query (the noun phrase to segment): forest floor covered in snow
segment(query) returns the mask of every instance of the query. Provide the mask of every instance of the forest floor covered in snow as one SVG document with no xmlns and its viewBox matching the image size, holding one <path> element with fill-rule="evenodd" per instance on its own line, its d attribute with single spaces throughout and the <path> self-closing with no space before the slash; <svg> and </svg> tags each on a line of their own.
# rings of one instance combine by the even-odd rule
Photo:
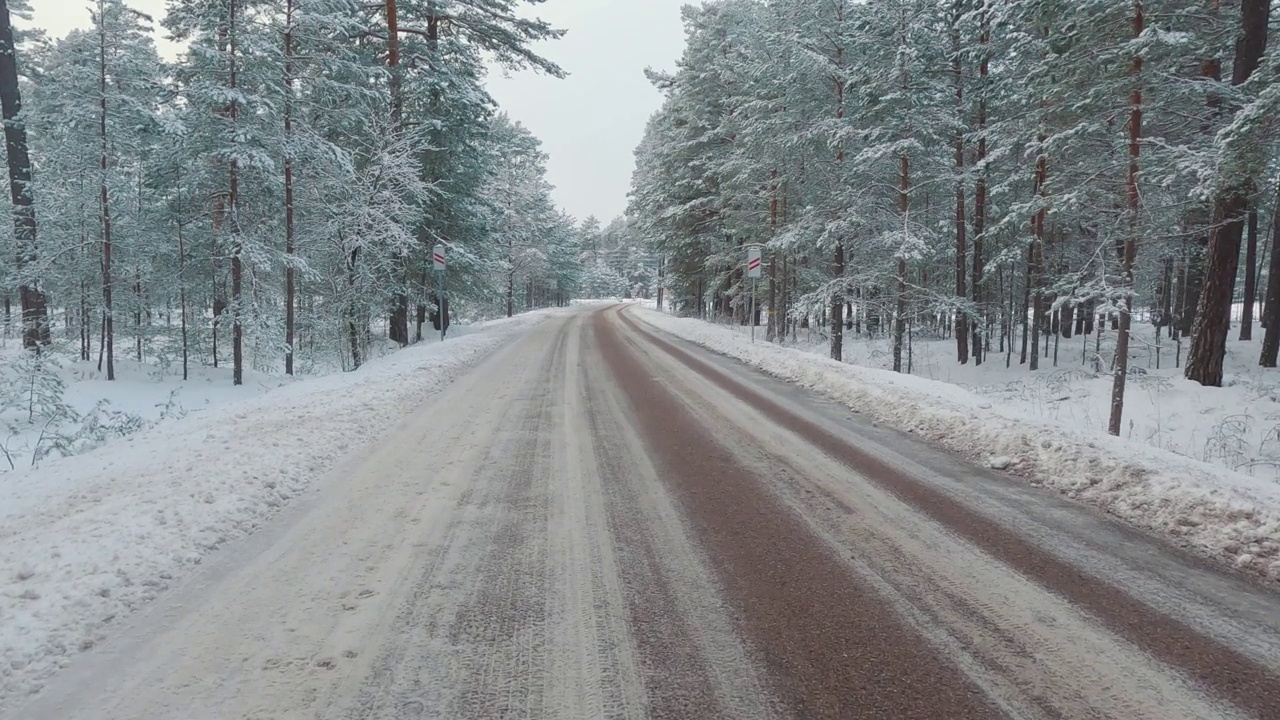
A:
<svg viewBox="0 0 1280 720">
<path fill-rule="evenodd" d="M 1145 349 L 1135 350 L 1125 410 L 1124 434 L 1118 438 L 1106 434 L 1112 375 L 1093 366 L 1094 338 L 1082 354 L 1082 339 L 1062 340 L 1057 368 L 1049 358 L 1036 373 L 993 352 L 982 366 L 958 365 L 954 341 L 913 342 L 911 376 L 892 372 L 889 339 L 845 338 L 845 363 L 829 360 L 825 339 L 802 329 L 790 348 L 765 342 L 762 326 L 752 344 L 748 328 L 714 324 L 638 308 L 635 315 L 659 328 L 831 397 L 873 420 L 913 434 L 970 459 L 1064 493 L 1187 548 L 1250 573 L 1280 582 L 1280 374 L 1256 368 L 1258 343 L 1230 342 L 1225 388 L 1206 388 L 1183 379 L 1170 347 L 1164 348 L 1160 370 Z M 1105 342 L 1100 356 L 1110 358 Z"/>
<path fill-rule="evenodd" d="M 144 425 L 78 455 L 46 457 L 33 469 L 28 454 L 12 471 L 0 473 L 0 698 L 27 693 L 80 652 L 99 642 L 117 621 L 162 591 L 219 546 L 248 534 L 330 473 L 338 460 L 370 442 L 436 392 L 520 332 L 558 311 L 549 310 L 468 326 L 454 326 L 446 343 L 433 340 L 379 358 L 354 371 L 287 382 L 276 376 L 247 374 L 245 386 L 231 387 L 229 369 L 200 368 L 190 381 L 125 361 L 114 384 L 101 379 L 88 363 L 65 362 L 58 371 L 65 384 L 62 402 L 84 414 L 104 400 Z"/>
</svg>

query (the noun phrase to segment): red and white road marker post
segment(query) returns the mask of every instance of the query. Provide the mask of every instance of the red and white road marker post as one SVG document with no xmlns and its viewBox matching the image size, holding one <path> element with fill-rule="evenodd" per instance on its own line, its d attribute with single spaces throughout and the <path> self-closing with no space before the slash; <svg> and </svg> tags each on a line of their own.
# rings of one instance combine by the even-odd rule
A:
<svg viewBox="0 0 1280 720">
<path fill-rule="evenodd" d="M 759 246 L 748 247 L 747 270 L 747 275 L 751 280 L 751 291 L 749 311 L 749 322 L 751 329 L 751 342 L 754 343 L 756 322 L 755 317 L 756 295 L 757 281 L 762 275 L 762 252 Z"/>
<path fill-rule="evenodd" d="M 436 276 L 438 293 L 438 308 L 440 324 L 441 342 L 445 340 L 447 304 L 446 300 L 447 292 L 445 283 L 446 279 L 446 265 L 445 246 L 441 244 L 436 244 L 433 250 L 433 265 Z"/>
</svg>

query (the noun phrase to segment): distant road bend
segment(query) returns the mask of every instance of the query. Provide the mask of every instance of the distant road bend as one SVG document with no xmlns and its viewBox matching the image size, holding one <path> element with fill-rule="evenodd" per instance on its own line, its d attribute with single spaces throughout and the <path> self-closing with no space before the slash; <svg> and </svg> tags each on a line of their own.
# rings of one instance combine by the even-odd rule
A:
<svg viewBox="0 0 1280 720">
<path fill-rule="evenodd" d="M 247 541 L 220 553 L 194 579 L 157 602 L 60 675 L 17 717 L 23 720 L 379 719 L 818 718 L 943 718 L 1280 719 L 1280 598 L 1269 590 L 1214 570 L 1089 511 L 860 420 L 845 410 L 651 328 L 619 306 L 587 308 L 544 322 L 425 404 L 396 434 L 339 469 L 323 488 Z"/>
</svg>

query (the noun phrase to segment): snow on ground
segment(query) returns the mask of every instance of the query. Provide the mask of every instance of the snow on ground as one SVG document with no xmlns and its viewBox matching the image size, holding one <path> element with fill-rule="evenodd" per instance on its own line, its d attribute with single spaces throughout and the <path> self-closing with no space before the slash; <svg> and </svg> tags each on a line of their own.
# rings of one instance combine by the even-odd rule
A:
<svg viewBox="0 0 1280 720">
<path fill-rule="evenodd" d="M 657 327 L 832 398 L 871 419 L 908 432 L 990 467 L 1007 471 L 1100 508 L 1139 527 L 1162 534 L 1185 547 L 1273 580 L 1280 580 L 1280 484 L 1272 474 L 1250 475 L 1211 461 L 1224 459 L 1216 451 L 1194 452 L 1219 441 L 1238 456 L 1257 436 L 1229 426 L 1241 414 L 1276 420 L 1274 376 L 1243 371 L 1250 349 L 1233 348 L 1232 374 L 1225 389 L 1205 388 L 1182 379 L 1177 369 L 1134 375 L 1127 394 L 1126 437 L 1116 438 L 1105 433 L 1111 377 L 1069 365 L 1060 347 L 1060 368 L 1030 373 L 1014 357 L 1012 371 L 993 353 L 982 368 L 957 366 L 952 342 L 915 344 L 915 376 L 882 369 L 884 343 L 846 339 L 846 364 L 819 355 L 818 339 L 800 331 L 801 348 L 782 347 L 764 342 L 762 327 L 752 345 L 744 328 L 728 327 L 637 308 L 635 316 Z M 1280 443 L 1273 435 L 1262 444 L 1264 448 Z M 1271 468 L 1263 462 L 1248 467 Z"/>
<path fill-rule="evenodd" d="M 294 383 L 244 398 L 220 391 L 193 390 L 191 397 L 206 397 L 212 409 L 163 423 L 81 455 L 46 461 L 39 467 L 0 474 L 0 703 L 36 689 L 41 681 L 108 634 L 113 623 L 151 599 L 225 542 L 247 535 L 332 469 L 335 460 L 373 441 L 422 402 L 515 335 L 557 311 L 542 311 L 456 330 L 445 343 L 424 343 L 376 360 L 353 373 L 337 374 Z M 140 405 L 154 399 L 143 392 Z"/>
<path fill-rule="evenodd" d="M 233 401 L 247 399 L 295 380 L 283 375 L 272 375 L 246 370 L 243 386 L 233 386 L 230 367 L 191 366 L 188 381 L 182 381 L 179 367 L 162 368 L 153 363 L 120 358 L 116 362 L 116 379 L 109 382 L 93 361 L 82 361 L 58 346 L 44 352 L 38 362 L 46 363 L 39 371 L 32 368 L 33 357 L 13 341 L 0 354 L 0 430 L 0 479 L 12 470 L 22 471 L 53 458 L 70 455 L 162 421 L 212 409 Z M 32 387 L 32 380 L 45 387 Z"/>
<path fill-rule="evenodd" d="M 1183 378 L 1181 363 L 1188 349 L 1185 340 L 1178 349 L 1165 337 L 1158 347 L 1148 328 L 1138 327 L 1132 345 L 1122 436 L 1130 440 L 1268 480 L 1280 481 L 1280 371 L 1258 367 L 1260 341 L 1228 341 L 1223 388 L 1207 388 Z M 911 374 L 960 386 L 1003 406 L 1012 406 L 1034 417 L 1080 431 L 1107 431 L 1112 383 L 1110 364 L 1114 351 L 1114 333 L 1107 332 L 1099 348 L 1096 337 L 1060 339 L 1056 363 L 1052 340 L 1047 358 L 1042 352 L 1040 371 L 1030 373 L 1017 356 L 993 351 L 982 365 L 958 365 L 954 340 L 914 340 L 910 346 Z M 847 336 L 844 345 L 845 363 L 888 370 L 892 367 L 891 341 L 885 336 L 874 338 Z M 792 346 L 816 354 L 827 355 L 828 341 L 818 331 L 800 330 Z M 748 327 L 731 327 L 747 337 Z"/>
</svg>

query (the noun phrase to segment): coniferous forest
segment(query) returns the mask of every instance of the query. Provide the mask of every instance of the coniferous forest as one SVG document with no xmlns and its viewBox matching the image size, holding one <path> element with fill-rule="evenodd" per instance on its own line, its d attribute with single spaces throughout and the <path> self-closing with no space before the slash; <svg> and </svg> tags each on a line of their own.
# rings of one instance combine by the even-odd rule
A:
<svg viewBox="0 0 1280 720">
<path fill-rule="evenodd" d="M 6 330 L 32 349 L 67 342 L 111 380 L 120 357 L 187 369 L 195 364 L 232 367 L 237 385 L 246 367 L 293 373 L 317 364 L 359 368 L 379 341 L 409 345 L 438 327 L 441 294 L 430 266 L 433 247 L 446 246 L 449 264 L 444 300 L 448 316 L 487 317 L 569 302 L 580 276 L 579 229 L 552 203 L 540 141 L 501 112 L 483 85 L 492 67 L 563 75 L 561 68 L 531 49 L 563 32 L 522 12 L 520 0 L 174 0 L 163 18 L 141 15 L 122 0 L 91 0 L 92 26 L 56 40 L 12 25 L 30 12 L 26 0 L 2 0 L 0 71 L 14 232 L 1 236 Z M 163 61 L 154 46 L 157 33 L 186 48 L 176 62 Z"/>
<path fill-rule="evenodd" d="M 720 0 L 685 9 L 687 48 L 675 71 L 649 73 L 666 98 L 639 148 L 629 218 L 659 253 L 668 300 L 684 314 L 745 321 L 744 246 L 763 245 L 766 280 L 760 292 L 761 318 L 770 338 L 792 338 L 798 327 L 819 327 L 839 360 L 846 336 L 890 338 L 893 370 L 909 371 L 912 336 L 953 337 L 957 362 L 1020 364 L 1037 371 L 1080 349 L 1115 348 L 1097 363 L 1115 376 L 1109 430 L 1120 432 L 1128 359 L 1136 346 L 1157 347 L 1191 379 L 1209 387 L 1222 384 L 1227 345 L 1263 332 L 1258 364 L 1275 368 L 1280 339 L 1280 255 L 1274 251 L 1280 174 L 1275 128 L 1280 115 L 1280 54 L 1275 53 L 1276 16 L 1269 0 L 1134 0 L 1098 2 L 1067 0 Z"/>
</svg>

